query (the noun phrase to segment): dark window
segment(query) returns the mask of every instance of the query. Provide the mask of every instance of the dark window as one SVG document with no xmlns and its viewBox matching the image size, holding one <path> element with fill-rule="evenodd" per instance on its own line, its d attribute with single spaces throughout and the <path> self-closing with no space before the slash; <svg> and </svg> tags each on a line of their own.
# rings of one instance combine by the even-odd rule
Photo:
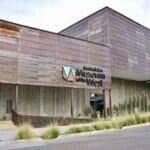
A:
<svg viewBox="0 0 150 150">
<path fill-rule="evenodd" d="M 90 100 L 90 104 L 94 112 L 98 111 L 102 112 L 100 113 L 102 114 L 104 110 L 104 99 L 102 94 L 91 94 Z"/>
<path fill-rule="evenodd" d="M 6 100 L 6 113 L 11 113 L 12 108 L 13 104 L 13 101 L 11 99 L 7 99 L 9 100 Z"/>
</svg>

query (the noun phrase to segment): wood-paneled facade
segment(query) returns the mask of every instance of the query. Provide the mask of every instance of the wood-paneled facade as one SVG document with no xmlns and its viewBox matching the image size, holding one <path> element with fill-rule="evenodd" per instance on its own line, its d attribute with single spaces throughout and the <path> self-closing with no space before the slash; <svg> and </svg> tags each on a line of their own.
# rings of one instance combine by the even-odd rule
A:
<svg viewBox="0 0 150 150">
<path fill-rule="evenodd" d="M 13 106 L 19 114 L 46 116 L 83 116 L 85 108 L 90 106 L 90 93 L 99 93 L 103 94 L 105 101 L 105 114 L 107 108 L 122 107 L 126 102 L 130 102 L 132 98 L 146 98 L 147 107 L 150 107 L 150 87 L 147 81 L 150 81 L 150 29 L 147 28 L 119 13 L 107 7 L 89 16 L 65 29 L 59 33 L 54 33 L 29 27 L 1 20 L 0 23 L 0 111 L 1 113 L 0 118 L 5 117 L 9 100 L 13 100 Z M 75 69 L 82 69 L 84 66 L 98 68 L 102 69 L 106 77 L 103 81 L 103 87 L 88 86 L 87 84 L 80 82 L 69 82 L 64 80 L 62 76 L 62 66 L 69 66 Z"/>
<path fill-rule="evenodd" d="M 110 89 L 111 83 L 110 58 L 110 55 L 108 46 L 103 45 L 92 42 L 88 42 L 83 40 L 45 31 L 24 26 L 16 24 L 1 20 L 0 23 L 0 70 L 1 96 L 0 103 L 1 101 L 0 109 L 4 113 L 1 113 L 1 119 L 6 113 L 6 103 L 7 99 L 13 99 L 13 107 L 21 114 L 33 115 L 62 116 L 77 116 L 78 114 L 83 115 L 85 107 L 89 106 L 90 89 L 96 90 L 102 93 L 102 91 L 106 89 Z M 76 69 L 76 68 L 80 69 L 84 66 L 90 67 L 94 67 L 102 69 L 105 75 L 105 79 L 103 79 L 103 86 L 101 87 L 88 86 L 86 83 L 78 82 L 68 82 L 63 79 L 62 74 L 62 66 L 69 66 Z M 6 89 L 7 96 L 3 95 L 3 89 Z M 7 85 L 11 89 L 7 88 Z"/>
<path fill-rule="evenodd" d="M 115 11 L 110 8 L 106 7 L 101 10 L 96 12 L 63 30 L 59 33 L 88 40 L 99 43 L 102 43 L 108 45 L 110 50 L 111 62 L 112 85 L 111 98 L 112 102 L 112 106 L 115 105 L 123 104 L 131 98 L 135 97 L 142 97 L 143 93 L 146 96 L 148 101 L 150 102 L 150 96 L 149 98 L 150 90 L 150 86 L 145 82 L 150 80 L 150 29 L 143 26 L 129 18 Z"/>
</svg>

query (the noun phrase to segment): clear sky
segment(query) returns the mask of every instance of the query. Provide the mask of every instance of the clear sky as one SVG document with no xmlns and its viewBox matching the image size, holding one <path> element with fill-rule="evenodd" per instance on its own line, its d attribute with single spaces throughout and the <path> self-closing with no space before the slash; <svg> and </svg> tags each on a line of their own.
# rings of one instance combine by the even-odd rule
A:
<svg viewBox="0 0 150 150">
<path fill-rule="evenodd" d="M 140 23 L 149 28 L 150 28 L 150 0 L 0 0 L 0 19 L 4 19 L 10 21 L 34 27 L 51 31 L 56 32 L 57 32 L 90 14 L 106 6 L 108 6 L 116 10 L 134 20 Z"/>
</svg>

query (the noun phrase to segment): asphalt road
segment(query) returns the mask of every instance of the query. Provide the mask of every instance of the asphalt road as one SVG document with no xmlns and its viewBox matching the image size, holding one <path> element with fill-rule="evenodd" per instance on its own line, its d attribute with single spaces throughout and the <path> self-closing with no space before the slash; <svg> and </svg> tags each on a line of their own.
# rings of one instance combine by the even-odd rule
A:
<svg viewBox="0 0 150 150">
<path fill-rule="evenodd" d="M 150 125 L 146 125 L 144 126 L 143 126 L 128 128 L 120 130 L 112 131 L 108 131 L 103 133 L 99 132 L 93 134 L 87 135 L 81 135 L 65 137 L 59 138 L 55 140 L 45 141 L 41 140 L 37 141 L 26 141 L 10 143 L 1 144 L 1 141 L 0 144 L 0 150 L 10 149 L 21 150 L 150 150 Z"/>
</svg>

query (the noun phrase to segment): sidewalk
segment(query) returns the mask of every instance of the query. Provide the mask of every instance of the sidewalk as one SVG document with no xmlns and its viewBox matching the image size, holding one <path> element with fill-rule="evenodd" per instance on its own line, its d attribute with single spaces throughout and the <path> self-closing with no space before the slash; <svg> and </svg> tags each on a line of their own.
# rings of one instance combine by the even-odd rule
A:
<svg viewBox="0 0 150 150">
<path fill-rule="evenodd" d="M 0 141 L 5 141 L 14 140 L 15 138 L 16 133 L 17 129 L 17 127 L 15 125 L 11 124 L 7 125 L 9 124 L 6 125 L 3 121 L 3 124 L 1 121 L 0 128 Z M 62 134 L 66 129 L 70 127 L 71 126 L 58 126 L 59 129 Z M 46 127 L 44 128 L 35 128 L 35 129 L 37 133 L 37 134 L 41 134 L 44 130 L 45 132 Z"/>
<path fill-rule="evenodd" d="M 12 124 L 11 126 L 1 127 L 0 128 L 0 141 L 10 141 L 14 140 L 16 135 L 17 127 Z M 86 132 L 75 134 L 67 135 L 67 137 L 76 136 L 78 137 L 79 136 L 87 134 L 92 134 L 103 133 L 107 132 L 106 133 L 110 131 L 114 131 L 123 130 L 135 128 L 143 126 L 150 126 L 150 123 L 143 123 L 145 124 L 140 124 L 129 126 L 124 127 L 121 129 L 107 129 L 98 131 Z M 69 125 L 67 126 L 58 126 L 58 128 L 60 131 L 60 133 L 62 133 L 69 128 L 71 128 L 69 127 L 73 125 Z M 46 126 L 45 128 L 35 128 L 36 133 L 39 135 L 44 131 L 46 130 Z M 61 135 L 59 138 L 66 137 L 62 135 Z M 79 124 L 77 125 L 76 126 L 80 125 L 79 126 L 82 124 Z"/>
</svg>

